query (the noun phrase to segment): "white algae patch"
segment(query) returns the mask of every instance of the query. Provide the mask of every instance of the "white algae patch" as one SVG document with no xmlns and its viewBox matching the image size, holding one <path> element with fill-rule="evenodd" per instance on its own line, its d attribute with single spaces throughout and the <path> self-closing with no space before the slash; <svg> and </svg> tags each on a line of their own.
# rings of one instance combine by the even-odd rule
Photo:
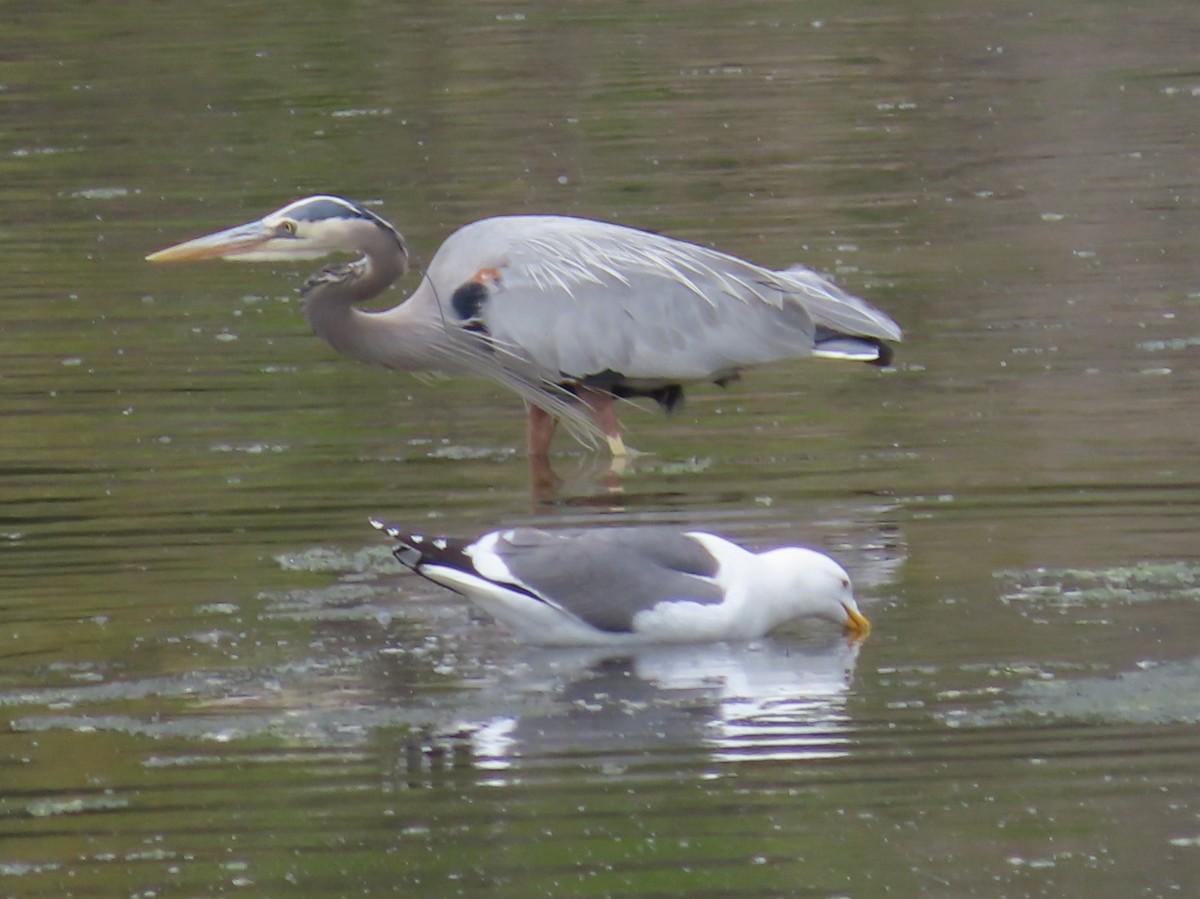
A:
<svg viewBox="0 0 1200 899">
<path fill-rule="evenodd" d="M 59 797 L 34 800 L 26 806 L 27 813 L 33 817 L 45 817 L 58 815 L 77 814 L 94 811 L 107 811 L 129 807 L 129 800 L 109 795 L 98 796 L 71 797 L 63 798 Z"/>
<path fill-rule="evenodd" d="M 1007 698 L 986 707 L 951 709 L 937 715 L 949 726 L 989 726 L 1030 719 L 1101 722 L 1127 724 L 1200 724 L 1200 658 L 1168 661 L 1146 660 L 1125 672 L 1090 672 L 1095 676 L 1075 676 L 1046 667 L 1023 675 L 1020 683 L 1000 690 Z M 1078 622 L 1095 615 L 1095 610 L 1135 607 L 1147 603 L 1192 603 L 1200 600 L 1200 563 L 1181 561 L 1144 561 L 1103 568 L 1039 568 L 1021 571 L 1000 571 L 996 576 L 1004 583 L 999 599 L 1032 619 L 1045 619 L 1053 613 L 1069 615 Z"/>
<path fill-rule="evenodd" d="M 1013 586 L 1001 595 L 1002 602 L 1010 603 L 1024 603 L 1057 608 L 1104 604 L 1127 604 L 1150 601 L 1190 599 L 1200 601 L 1200 564 L 1182 562 L 1140 562 L 1132 565 L 1100 569 L 1035 569 L 1023 572 L 999 572 L 997 576 L 1013 582 Z"/>
<path fill-rule="evenodd" d="M 325 547 L 314 547 L 298 552 L 279 555 L 274 558 L 282 569 L 288 571 L 329 572 L 367 574 L 392 574 L 403 570 L 392 554 L 392 545 L 381 545 L 364 548 L 352 553 Z"/>
<path fill-rule="evenodd" d="M 467 460 L 480 460 L 505 461 L 516 456 L 517 450 L 512 447 L 475 447 L 459 445 L 448 445 L 432 450 L 427 454 L 429 458 L 460 461 Z"/>
<path fill-rule="evenodd" d="M 1027 681 L 1013 690 L 1011 700 L 984 710 L 947 716 L 948 722 L 958 726 L 969 724 L 982 726 L 1007 723 L 1032 716 L 1041 719 L 1060 719 L 1135 724 L 1200 724 L 1200 658 L 1189 660 L 1152 664 L 1111 677 L 1039 680 Z"/>
</svg>

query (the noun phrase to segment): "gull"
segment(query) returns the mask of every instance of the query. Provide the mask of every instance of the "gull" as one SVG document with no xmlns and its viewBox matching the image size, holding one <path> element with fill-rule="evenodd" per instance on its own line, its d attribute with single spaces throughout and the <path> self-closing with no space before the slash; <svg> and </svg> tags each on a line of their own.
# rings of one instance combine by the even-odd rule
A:
<svg viewBox="0 0 1200 899">
<path fill-rule="evenodd" d="M 549 646 L 754 641 L 787 621 L 799 618 L 823 618 L 841 626 L 851 635 L 864 638 L 871 626 L 856 604 L 848 573 L 828 555 L 797 545 L 755 552 L 714 533 L 669 526 L 636 526 L 557 530 L 518 527 L 495 530 L 471 539 L 421 535 L 373 518 L 370 524 L 398 542 L 394 555 L 400 563 L 420 575 L 467 598 L 525 642 Z"/>
</svg>

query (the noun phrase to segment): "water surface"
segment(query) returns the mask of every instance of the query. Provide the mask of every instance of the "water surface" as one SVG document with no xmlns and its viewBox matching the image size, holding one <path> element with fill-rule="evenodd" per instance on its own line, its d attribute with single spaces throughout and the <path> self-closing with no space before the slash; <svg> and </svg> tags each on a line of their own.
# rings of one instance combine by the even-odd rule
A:
<svg viewBox="0 0 1200 899">
<path fill-rule="evenodd" d="M 1106 2 L 1024 5 L 721 4 L 343 4 L 136 4 L 9 5 L 0 68 L 0 198 L 0 591 L 0 892 L 15 895 L 683 895 L 942 896 L 1187 895 L 1200 881 L 1197 469 L 1200 321 L 1197 10 L 1181 0 L 1156 0 L 1137 12 Z M 675 417 L 626 413 L 629 441 L 646 454 L 615 484 L 600 461 L 564 439 L 556 445 L 554 490 L 531 490 L 519 401 L 489 384 L 378 373 L 339 357 L 308 333 L 294 295 L 307 270 L 267 266 L 150 267 L 144 254 L 320 191 L 376 204 L 425 260 L 457 224 L 501 212 L 565 211 L 662 231 L 781 267 L 803 261 L 889 311 L 907 330 L 894 371 L 804 362 L 757 371 L 730 389 L 696 388 Z M 403 575 L 366 519 L 374 514 L 461 536 L 515 521 L 551 525 L 679 522 L 721 530 L 754 546 L 807 542 L 844 562 L 876 630 L 861 646 L 819 626 L 790 628 L 758 644 L 616 654 L 533 650 L 514 643 L 452 595 Z"/>
</svg>

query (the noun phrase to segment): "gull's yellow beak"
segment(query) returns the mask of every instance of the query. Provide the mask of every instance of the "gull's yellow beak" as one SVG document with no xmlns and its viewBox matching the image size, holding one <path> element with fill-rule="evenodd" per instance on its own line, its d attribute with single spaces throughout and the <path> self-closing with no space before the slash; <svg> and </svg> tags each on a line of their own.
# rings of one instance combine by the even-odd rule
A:
<svg viewBox="0 0 1200 899">
<path fill-rule="evenodd" d="M 844 608 L 848 617 L 845 627 L 845 631 L 852 636 L 859 639 L 865 638 L 871 632 L 871 626 L 869 621 L 862 613 L 852 606 L 845 605 Z"/>
<path fill-rule="evenodd" d="M 171 262 L 194 261 L 218 258 L 229 258 L 253 252 L 267 242 L 279 236 L 277 228 L 260 221 L 238 226 L 169 247 L 146 256 L 148 262 Z"/>
</svg>

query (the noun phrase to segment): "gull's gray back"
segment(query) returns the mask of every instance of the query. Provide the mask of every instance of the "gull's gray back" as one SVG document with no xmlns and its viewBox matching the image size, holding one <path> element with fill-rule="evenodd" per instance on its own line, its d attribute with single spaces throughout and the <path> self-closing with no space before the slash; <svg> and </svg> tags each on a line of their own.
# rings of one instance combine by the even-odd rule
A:
<svg viewBox="0 0 1200 899">
<path fill-rule="evenodd" d="M 711 579 L 717 573 L 718 563 L 705 548 L 678 529 L 638 527 L 549 532 L 526 527 L 504 532 L 494 549 L 519 583 L 595 627 L 609 632 L 629 632 L 635 615 L 665 601 L 690 601 L 702 604 L 720 603 L 724 593 Z"/>
</svg>

